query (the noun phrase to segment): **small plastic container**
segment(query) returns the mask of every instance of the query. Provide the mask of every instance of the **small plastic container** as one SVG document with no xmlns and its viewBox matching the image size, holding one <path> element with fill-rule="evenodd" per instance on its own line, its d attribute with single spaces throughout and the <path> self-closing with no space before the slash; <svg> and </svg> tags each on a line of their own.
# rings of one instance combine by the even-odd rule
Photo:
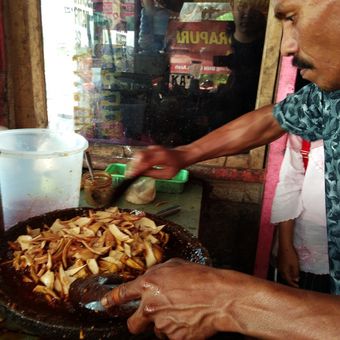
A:
<svg viewBox="0 0 340 340">
<path fill-rule="evenodd" d="M 81 181 L 84 150 L 88 147 L 88 141 L 82 136 L 73 132 L 59 132 L 49 129 L 13 129 L 11 130 L 0 131 L 0 179 L 4 222 L 6 230 L 18 222 L 34 216 L 58 209 L 71 208 L 79 206 L 80 185 Z"/>
<path fill-rule="evenodd" d="M 111 199 L 113 192 L 112 179 L 111 175 L 103 171 L 99 171 L 95 170 L 93 173 L 94 179 L 92 180 L 90 173 L 85 173 L 83 176 L 83 183 L 84 197 L 87 203 L 92 206 L 100 208 L 108 205 Z"/>
<path fill-rule="evenodd" d="M 186 169 L 181 169 L 172 179 L 166 180 L 160 179 L 156 179 L 156 191 L 159 192 L 170 193 L 174 193 L 174 194 L 183 192 L 185 183 L 188 181 L 189 173 Z M 120 163 L 111 163 L 106 167 L 105 171 L 112 175 L 113 186 L 117 185 L 124 179 L 125 175 L 126 168 L 126 164 Z"/>
</svg>

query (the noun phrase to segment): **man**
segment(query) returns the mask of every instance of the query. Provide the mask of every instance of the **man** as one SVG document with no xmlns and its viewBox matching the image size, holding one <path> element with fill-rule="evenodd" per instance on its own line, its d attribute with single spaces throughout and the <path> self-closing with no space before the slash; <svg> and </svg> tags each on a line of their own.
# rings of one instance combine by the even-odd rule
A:
<svg viewBox="0 0 340 340">
<path fill-rule="evenodd" d="M 340 232 L 340 160 L 340 124 L 337 115 L 340 111 L 340 20 L 340 2 L 336 0 L 275 0 L 275 16 L 283 22 L 282 55 L 294 55 L 294 62 L 301 70 L 302 77 L 313 82 L 274 107 L 268 106 L 247 114 L 192 143 L 169 151 L 155 145 L 137 156 L 134 173 L 145 171 L 155 165 L 161 165 L 162 169 L 151 169 L 147 174 L 155 177 L 170 178 L 181 168 L 205 159 L 237 153 L 269 142 L 280 136 L 286 130 L 310 140 L 323 139 L 325 147 L 325 166 L 326 200 L 330 265 L 334 293 L 340 292 L 339 254 L 336 239 Z M 169 339 L 204 339 L 219 331 L 231 331 L 261 338 L 328 339 L 338 338 L 338 325 L 340 318 L 340 297 L 294 289 L 237 272 L 206 267 L 177 260 L 172 260 L 148 270 L 144 275 L 111 291 L 102 301 L 106 307 L 115 303 L 123 303 L 132 299 L 141 299 L 139 309 L 127 320 L 130 331 L 136 334 L 143 331 L 152 323 L 158 336 L 165 334 Z"/>
</svg>

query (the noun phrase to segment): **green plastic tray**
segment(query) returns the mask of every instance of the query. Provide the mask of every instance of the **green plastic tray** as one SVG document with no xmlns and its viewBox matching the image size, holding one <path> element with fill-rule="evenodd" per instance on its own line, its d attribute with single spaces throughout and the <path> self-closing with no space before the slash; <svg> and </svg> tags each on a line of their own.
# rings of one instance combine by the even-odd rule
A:
<svg viewBox="0 0 340 340">
<path fill-rule="evenodd" d="M 171 180 L 156 179 L 156 192 L 175 193 L 180 193 L 184 190 L 184 185 L 188 180 L 189 173 L 186 169 L 181 169 Z M 113 183 L 114 186 L 120 183 L 124 179 L 125 175 L 126 164 L 120 163 L 111 163 L 106 167 L 105 171 L 110 174 L 111 174 Z"/>
</svg>

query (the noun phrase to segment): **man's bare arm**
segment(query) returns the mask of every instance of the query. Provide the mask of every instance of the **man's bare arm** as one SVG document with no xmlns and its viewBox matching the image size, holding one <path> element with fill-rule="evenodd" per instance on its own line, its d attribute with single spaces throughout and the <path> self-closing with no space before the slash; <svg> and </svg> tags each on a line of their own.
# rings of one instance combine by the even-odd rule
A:
<svg viewBox="0 0 340 340">
<path fill-rule="evenodd" d="M 263 339 L 338 339 L 338 327 L 340 316 L 340 297 L 298 289 L 274 283 L 235 271 L 223 270 L 182 261 L 178 259 L 173 259 L 165 263 L 151 268 L 143 275 L 112 290 L 102 300 L 103 305 L 107 307 L 128 302 L 135 299 L 141 299 L 139 307 L 135 313 L 129 318 L 128 323 L 129 330 L 135 334 L 145 331 L 152 324 L 157 335 L 166 335 L 170 339 L 188 339 L 203 340 L 220 331 L 235 332 Z"/>
<path fill-rule="evenodd" d="M 278 138 L 285 132 L 281 127 L 273 115 L 273 105 L 269 105 L 246 114 L 215 130 L 205 136 L 194 142 L 185 146 L 182 146 L 176 149 L 188 151 L 186 154 L 186 161 L 188 165 L 201 161 L 222 156 L 234 155 L 268 143 Z"/>
<path fill-rule="evenodd" d="M 146 149 L 135 154 L 134 161 L 130 164 L 129 175 L 135 175 L 143 173 L 145 175 L 157 178 L 170 178 L 176 175 L 179 169 L 184 168 L 197 162 L 217 157 L 233 155 L 268 143 L 274 140 L 280 136 L 285 132 L 280 126 L 274 117 L 272 111 L 274 106 L 270 105 L 254 111 L 250 112 L 227 124 L 215 130 L 190 144 L 178 147 L 173 149 L 169 149 L 159 146 L 150 146 Z"/>
<path fill-rule="evenodd" d="M 238 326 L 235 331 L 258 338 L 269 339 L 334 339 L 338 337 L 338 321 L 340 317 L 340 297 L 294 288 L 248 276 L 241 280 L 243 294 L 239 293 L 239 297 L 235 297 L 234 304 L 230 305 L 233 308 L 225 314 L 233 315 L 233 319 L 237 322 Z M 237 273 L 232 273 L 237 277 L 241 278 L 243 274 Z"/>
</svg>

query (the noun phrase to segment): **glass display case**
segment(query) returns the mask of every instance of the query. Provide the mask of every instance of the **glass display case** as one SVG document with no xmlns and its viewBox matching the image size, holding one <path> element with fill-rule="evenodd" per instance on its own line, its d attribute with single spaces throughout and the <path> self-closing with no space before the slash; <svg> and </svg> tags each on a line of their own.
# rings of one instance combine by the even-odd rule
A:
<svg viewBox="0 0 340 340">
<path fill-rule="evenodd" d="M 6 84 L 7 92 L 8 124 L 9 128 L 36 127 L 48 127 L 58 129 L 75 129 L 88 138 L 96 165 L 105 168 L 105 164 L 119 158 L 130 157 L 135 149 L 156 142 L 169 146 L 187 143 L 251 108 L 271 104 L 274 97 L 276 76 L 279 63 L 279 48 L 281 36 L 281 26 L 274 18 L 271 0 L 267 17 L 266 12 L 268 0 L 239 0 L 234 2 L 241 6 L 231 8 L 229 4 L 212 3 L 210 8 L 205 2 L 185 3 L 175 0 L 158 3 L 137 1 L 129 4 L 120 1 L 42 0 L 32 0 L 25 2 L 18 0 L 3 0 L 6 38 L 7 80 Z M 262 170 L 265 163 L 265 147 L 252 149 L 249 153 L 209 162 L 210 166 L 244 169 Z M 262 58 L 260 68 L 255 68 L 254 77 L 244 76 L 253 65 L 254 57 L 248 57 L 242 48 L 252 45 L 246 35 L 258 37 L 261 46 L 264 40 L 263 50 L 257 49 Z M 172 11 L 165 26 L 158 23 L 151 29 L 158 34 L 145 34 L 151 26 L 142 22 L 151 9 L 156 11 Z M 247 28 L 254 27 L 254 22 L 263 22 L 259 31 Z M 269 20 L 251 20 L 258 13 Z M 248 4 L 260 6 L 261 10 L 253 12 Z"/>
<path fill-rule="evenodd" d="M 110 144 L 140 146 L 155 144 L 174 146 L 189 143 L 229 121 L 255 108 L 258 84 L 262 59 L 268 4 L 265 0 L 250 1 L 246 0 L 235 1 L 233 6 L 227 2 L 186 2 L 170 0 L 41 0 L 42 25 L 49 127 L 56 129 L 73 129 L 83 135 L 91 142 Z"/>
</svg>

